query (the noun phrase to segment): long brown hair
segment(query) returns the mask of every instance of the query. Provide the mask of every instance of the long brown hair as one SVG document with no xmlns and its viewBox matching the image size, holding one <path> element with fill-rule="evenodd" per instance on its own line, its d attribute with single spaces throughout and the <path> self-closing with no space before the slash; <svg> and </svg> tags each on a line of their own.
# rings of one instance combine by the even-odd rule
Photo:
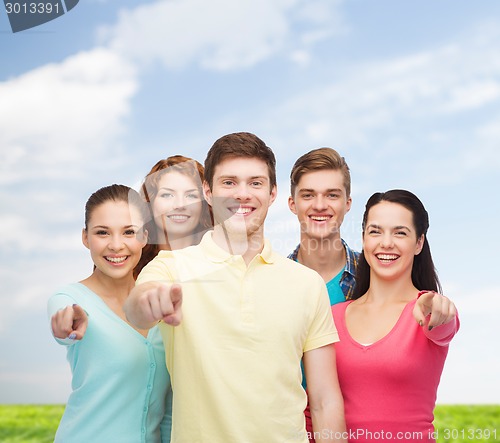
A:
<svg viewBox="0 0 500 443">
<path fill-rule="evenodd" d="M 144 247 L 141 259 L 134 271 L 136 277 L 145 265 L 151 261 L 157 255 L 160 250 L 158 231 L 153 215 L 152 204 L 158 192 L 158 184 L 163 175 L 172 172 L 178 172 L 191 178 L 197 183 L 199 194 L 203 196 L 202 184 L 204 179 L 204 168 L 197 160 L 180 155 L 175 155 L 159 161 L 154 165 L 146 176 L 141 187 L 141 193 L 144 199 L 148 203 L 150 215 L 145 226 L 148 231 L 148 244 Z M 202 198 L 202 210 L 199 222 L 195 232 L 200 234 L 200 237 L 207 231 L 213 227 L 213 221 L 212 210 L 206 201 Z M 167 237 L 167 249 L 171 249 Z"/>
</svg>

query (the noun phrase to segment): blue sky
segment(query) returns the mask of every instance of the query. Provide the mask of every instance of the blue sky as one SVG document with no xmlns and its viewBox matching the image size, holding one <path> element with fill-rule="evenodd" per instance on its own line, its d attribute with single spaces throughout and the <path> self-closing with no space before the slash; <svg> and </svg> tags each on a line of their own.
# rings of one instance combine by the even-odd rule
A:
<svg viewBox="0 0 500 443">
<path fill-rule="evenodd" d="M 499 244 L 494 229 L 499 218 L 500 160 L 500 2 L 363 0 L 196 0 L 152 1 L 84 0 L 64 16 L 37 28 L 13 34 L 4 11 L 0 13 L 0 204 L 0 276 L 4 287 L 0 294 L 0 403 L 64 403 L 70 390 L 70 375 L 64 352 L 51 338 L 45 312 L 46 300 L 59 286 L 85 278 L 92 270 L 91 260 L 80 239 L 85 200 L 96 188 L 116 182 L 135 186 L 158 159 L 181 153 L 202 161 L 215 139 L 232 131 L 253 131 L 272 147 L 278 159 L 278 197 L 268 216 L 267 235 L 283 255 L 293 249 L 298 240 L 298 225 L 287 207 L 289 169 L 297 157 L 315 147 L 330 146 L 342 153 L 351 167 L 353 207 L 343 225 L 343 236 L 356 250 L 361 248 L 360 223 L 365 201 L 373 192 L 396 188 L 410 189 L 421 198 L 431 215 L 430 244 L 446 294 L 458 304 L 462 329 L 452 344 L 437 399 L 441 403 L 500 403 L 500 362 L 494 350 L 499 338 L 500 289 L 494 265 Z"/>
</svg>

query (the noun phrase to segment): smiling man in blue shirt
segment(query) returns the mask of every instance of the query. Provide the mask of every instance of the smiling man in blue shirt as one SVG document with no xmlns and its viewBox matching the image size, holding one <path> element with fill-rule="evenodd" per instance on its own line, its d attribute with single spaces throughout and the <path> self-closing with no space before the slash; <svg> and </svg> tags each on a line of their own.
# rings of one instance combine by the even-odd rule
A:
<svg viewBox="0 0 500 443">
<path fill-rule="evenodd" d="M 351 181 L 349 168 L 343 157 L 333 149 L 325 147 L 313 150 L 300 157 L 295 163 L 290 174 L 291 186 L 291 195 L 289 199 L 289 208 L 297 217 L 300 224 L 300 243 L 288 257 L 318 272 L 325 282 L 331 305 L 342 302 L 351 298 L 355 283 L 355 276 L 359 253 L 353 251 L 341 237 L 340 230 L 345 214 L 350 210 L 352 201 L 350 195 Z M 314 440 L 309 405 L 305 411 L 307 432 L 312 443 Z M 305 377 L 302 386 L 306 388 Z"/>
<path fill-rule="evenodd" d="M 359 253 L 353 251 L 341 237 L 340 230 L 345 214 L 350 210 L 352 201 L 350 195 L 351 182 L 349 168 L 344 158 L 331 148 L 319 148 L 306 153 L 295 162 L 291 172 L 291 195 L 289 199 L 289 208 L 297 217 L 301 227 L 299 245 L 288 257 L 316 271 L 323 277 L 327 287 L 331 305 L 350 299 L 354 285 Z"/>
</svg>

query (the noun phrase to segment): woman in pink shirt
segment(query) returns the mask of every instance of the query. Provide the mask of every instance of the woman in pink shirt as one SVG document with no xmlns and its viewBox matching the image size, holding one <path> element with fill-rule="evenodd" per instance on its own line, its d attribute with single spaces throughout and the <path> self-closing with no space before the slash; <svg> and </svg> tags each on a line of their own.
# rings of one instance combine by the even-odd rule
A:
<svg viewBox="0 0 500 443">
<path fill-rule="evenodd" d="M 340 338 L 336 348 L 339 381 L 344 396 L 346 420 L 350 442 L 398 441 L 413 442 L 435 442 L 433 415 L 437 390 L 447 353 L 449 343 L 460 327 L 455 306 L 449 299 L 438 293 L 441 289 L 426 236 L 429 224 L 427 212 L 419 199 L 412 193 L 402 190 L 393 190 L 374 194 L 367 202 L 363 220 L 363 251 L 360 258 L 353 300 L 331 307 Z"/>
</svg>

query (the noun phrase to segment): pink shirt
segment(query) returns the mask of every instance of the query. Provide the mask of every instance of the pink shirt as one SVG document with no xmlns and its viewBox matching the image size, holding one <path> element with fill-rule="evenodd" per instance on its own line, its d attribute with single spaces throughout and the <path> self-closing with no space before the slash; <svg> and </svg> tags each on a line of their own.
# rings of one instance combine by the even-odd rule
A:
<svg viewBox="0 0 500 443">
<path fill-rule="evenodd" d="M 434 442 L 433 414 L 438 386 L 448 350 L 448 344 L 459 328 L 458 318 L 445 325 L 434 328 L 428 331 L 418 325 L 412 314 L 416 299 L 407 304 L 393 329 L 383 338 L 368 346 L 361 345 L 352 338 L 347 330 L 345 320 L 345 309 L 353 301 L 332 305 L 332 311 L 341 341 L 335 344 L 339 382 L 344 397 L 346 421 L 350 442 L 400 441 L 411 442 Z"/>
</svg>

